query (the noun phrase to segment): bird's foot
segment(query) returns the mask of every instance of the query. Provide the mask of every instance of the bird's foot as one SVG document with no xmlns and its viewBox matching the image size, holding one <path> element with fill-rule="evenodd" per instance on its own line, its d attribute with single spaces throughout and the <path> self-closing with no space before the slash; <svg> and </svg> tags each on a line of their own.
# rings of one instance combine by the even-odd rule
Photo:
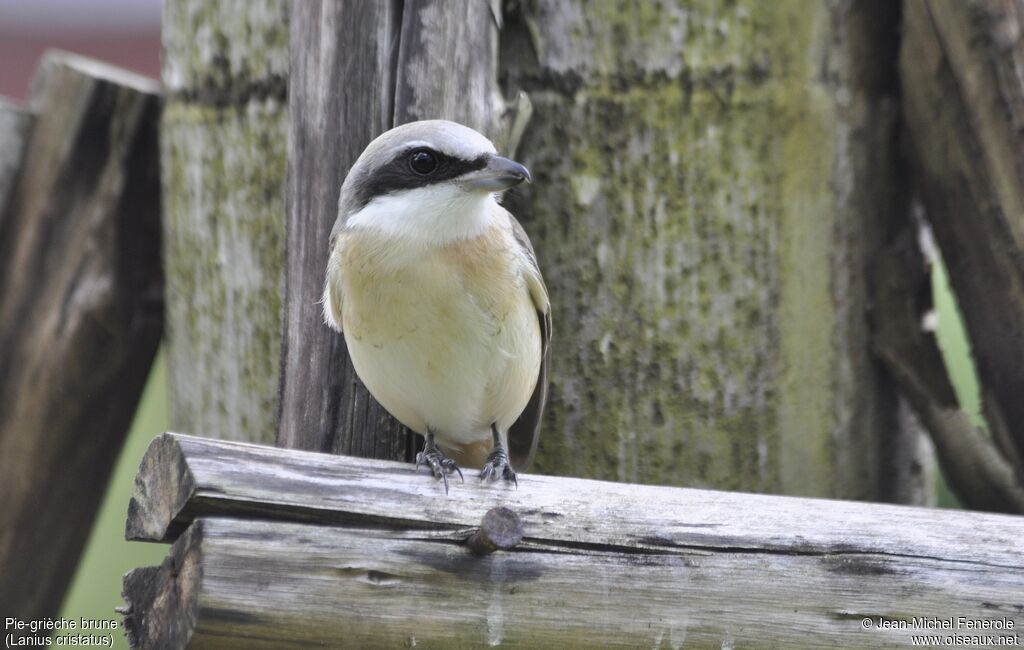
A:
<svg viewBox="0 0 1024 650">
<path fill-rule="evenodd" d="M 495 481 L 500 477 L 515 484 L 518 488 L 517 475 L 510 465 L 508 455 L 504 448 L 499 445 L 488 455 L 482 468 L 480 474 L 481 481 Z"/>
<path fill-rule="evenodd" d="M 418 470 L 421 465 L 427 465 L 431 470 L 435 478 L 443 480 L 446 494 L 448 494 L 449 487 L 448 476 L 456 472 L 464 483 L 464 478 L 460 469 L 454 461 L 443 454 L 443 453 L 436 445 L 428 444 L 423 451 L 419 452 L 416 457 L 416 469 Z"/>
</svg>

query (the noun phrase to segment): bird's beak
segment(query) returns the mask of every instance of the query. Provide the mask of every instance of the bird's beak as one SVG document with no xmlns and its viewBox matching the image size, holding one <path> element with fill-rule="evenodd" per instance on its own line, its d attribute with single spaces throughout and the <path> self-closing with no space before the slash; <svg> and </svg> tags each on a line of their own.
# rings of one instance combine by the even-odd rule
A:
<svg viewBox="0 0 1024 650">
<path fill-rule="evenodd" d="M 512 160 L 491 154 L 485 167 L 462 177 L 463 184 L 470 189 L 492 192 L 502 191 L 524 182 L 531 182 L 531 176 L 529 170 L 521 164 Z"/>
</svg>

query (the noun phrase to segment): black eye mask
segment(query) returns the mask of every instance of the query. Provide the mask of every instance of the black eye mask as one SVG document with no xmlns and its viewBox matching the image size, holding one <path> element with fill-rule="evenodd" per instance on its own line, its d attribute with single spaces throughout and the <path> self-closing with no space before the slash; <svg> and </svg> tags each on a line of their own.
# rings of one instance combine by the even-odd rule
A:
<svg viewBox="0 0 1024 650">
<path fill-rule="evenodd" d="M 359 210 L 376 197 L 404 190 L 419 188 L 457 178 L 469 172 L 480 170 L 487 166 L 488 156 L 485 154 L 471 160 L 462 159 L 425 147 L 416 147 L 401 151 L 386 164 L 359 181 L 355 187 L 354 198 L 355 209 Z M 433 158 L 433 166 L 426 163 L 428 158 Z"/>
</svg>

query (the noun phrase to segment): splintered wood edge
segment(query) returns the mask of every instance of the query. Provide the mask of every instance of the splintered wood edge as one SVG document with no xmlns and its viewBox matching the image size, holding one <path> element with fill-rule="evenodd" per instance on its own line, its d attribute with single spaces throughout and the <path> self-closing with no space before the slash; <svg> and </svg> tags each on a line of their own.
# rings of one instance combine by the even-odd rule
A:
<svg viewBox="0 0 1024 650">
<path fill-rule="evenodd" d="M 124 616 L 124 626 L 129 646 L 133 649 L 185 648 L 196 629 L 199 607 L 199 597 L 202 581 L 201 549 L 204 521 L 196 520 L 172 547 L 171 551 L 160 566 L 134 569 L 124 575 L 122 595 L 126 605 L 116 610 Z"/>
<path fill-rule="evenodd" d="M 174 540 L 175 525 L 195 490 L 195 481 L 178 441 L 172 434 L 164 433 L 153 440 L 144 455 L 134 482 L 133 492 L 130 499 L 125 527 L 125 538 L 130 541 L 154 541 L 169 542 Z"/>
</svg>

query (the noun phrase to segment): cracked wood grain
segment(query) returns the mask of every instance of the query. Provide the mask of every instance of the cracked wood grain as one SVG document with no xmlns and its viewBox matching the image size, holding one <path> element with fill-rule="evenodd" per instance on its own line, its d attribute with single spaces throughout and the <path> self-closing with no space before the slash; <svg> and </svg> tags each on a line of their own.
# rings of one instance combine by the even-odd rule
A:
<svg viewBox="0 0 1024 650">
<path fill-rule="evenodd" d="M 1018 570 L 1024 567 L 1017 536 L 1024 533 L 1024 521 L 1010 516 L 890 505 L 650 486 L 528 474 L 518 488 L 480 483 L 471 477 L 454 487 L 447 499 L 431 478 L 408 464 L 296 451 L 168 433 L 155 439 L 144 457 L 137 476 L 126 525 L 127 539 L 170 542 L 198 517 L 234 514 L 253 518 L 332 524 L 372 524 L 395 528 L 467 530 L 477 526 L 486 511 L 501 504 L 514 509 L 524 520 L 527 541 L 537 538 L 560 544 L 600 545 L 628 550 L 684 547 L 821 553 L 847 551 L 928 557 L 951 562 L 972 562 Z"/>
<path fill-rule="evenodd" d="M 862 619 L 907 620 L 914 616 L 1008 618 L 1024 625 L 1024 560 L 1019 551 L 1024 522 L 1009 516 L 885 505 L 622 484 L 526 474 L 518 490 L 467 480 L 445 496 L 432 478 L 401 463 L 348 458 L 167 434 L 155 440 L 140 469 L 128 523 L 129 538 L 177 542 L 165 567 L 125 582 L 129 608 L 140 617 L 175 619 L 181 611 L 195 611 L 186 634 L 194 648 L 215 641 L 247 647 L 295 647 L 317 643 L 335 647 L 395 646 L 403 643 L 523 647 L 685 647 L 761 646 L 766 638 L 779 648 L 909 646 L 909 630 L 861 629 Z M 498 504 L 512 509 L 523 519 L 524 539 L 517 547 L 479 558 L 464 545 L 485 512 Z M 137 647 L 159 647 L 159 627 L 138 620 Z M 145 588 L 155 574 L 179 603 Z M 179 579 L 171 568 L 188 564 L 197 568 Z"/>
</svg>

